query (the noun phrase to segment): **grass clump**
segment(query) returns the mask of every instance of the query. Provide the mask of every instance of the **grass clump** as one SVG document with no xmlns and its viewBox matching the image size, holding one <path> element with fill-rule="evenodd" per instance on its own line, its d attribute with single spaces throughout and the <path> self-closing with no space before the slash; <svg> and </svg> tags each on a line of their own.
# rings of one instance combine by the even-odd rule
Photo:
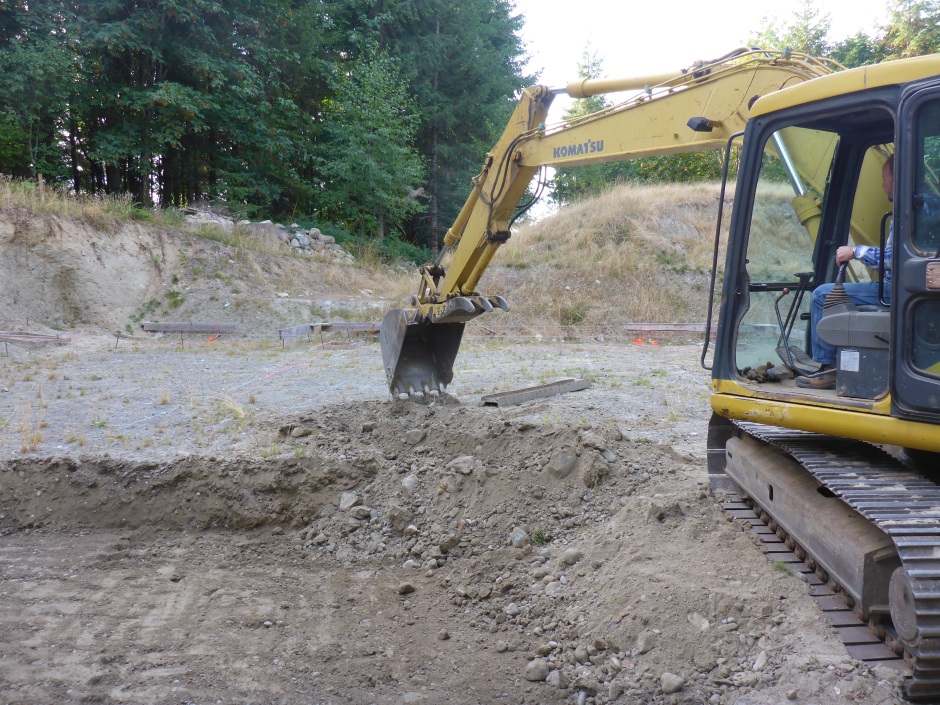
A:
<svg viewBox="0 0 940 705">
<path fill-rule="evenodd" d="M 553 536 L 549 534 L 540 528 L 535 528 L 530 536 L 530 543 L 534 546 L 542 546 L 548 544 L 553 540 Z"/>
</svg>

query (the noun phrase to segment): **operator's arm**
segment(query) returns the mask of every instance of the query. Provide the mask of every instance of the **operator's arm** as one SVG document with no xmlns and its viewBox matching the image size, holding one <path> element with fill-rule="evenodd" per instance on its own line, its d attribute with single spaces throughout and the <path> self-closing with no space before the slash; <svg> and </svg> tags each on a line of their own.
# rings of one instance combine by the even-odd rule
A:
<svg viewBox="0 0 940 705">
<path fill-rule="evenodd" d="M 859 260 L 867 267 L 875 269 L 879 267 L 882 259 L 883 253 L 881 248 L 864 245 L 853 246 L 847 245 L 838 248 L 836 256 L 837 263 L 841 265 L 853 259 Z M 892 255 L 892 247 L 889 240 L 884 251 L 884 257 L 886 266 L 890 266 Z"/>
</svg>

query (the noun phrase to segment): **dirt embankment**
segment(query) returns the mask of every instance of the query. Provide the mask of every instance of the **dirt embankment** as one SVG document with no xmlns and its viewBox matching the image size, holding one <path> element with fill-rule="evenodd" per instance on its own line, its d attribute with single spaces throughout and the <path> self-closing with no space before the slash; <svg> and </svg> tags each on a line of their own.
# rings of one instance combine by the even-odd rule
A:
<svg viewBox="0 0 940 705">
<path fill-rule="evenodd" d="M 37 215 L 21 209 L 1 208 L 0 217 L 0 329 L 59 330 L 85 326 L 135 333 L 140 321 L 215 321 L 240 323 L 245 333 L 270 334 L 280 327 L 323 320 L 376 320 L 400 296 L 402 273 L 388 268 L 369 268 L 320 256 L 277 254 L 274 248 L 285 249 L 267 234 L 242 233 L 240 247 L 226 244 L 189 232 L 135 222 L 115 223 L 101 229 L 87 222 L 54 215 Z M 222 237 L 222 231 L 212 231 L 212 237 Z"/>
</svg>

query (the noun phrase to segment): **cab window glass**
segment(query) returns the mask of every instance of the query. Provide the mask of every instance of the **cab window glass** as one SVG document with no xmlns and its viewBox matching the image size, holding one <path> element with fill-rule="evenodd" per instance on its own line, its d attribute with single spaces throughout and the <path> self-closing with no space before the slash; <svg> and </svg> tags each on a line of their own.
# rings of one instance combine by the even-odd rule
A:
<svg viewBox="0 0 940 705">
<path fill-rule="evenodd" d="M 807 347 L 807 326 L 801 315 L 809 312 L 814 246 L 823 201 L 839 137 L 835 133 L 799 127 L 788 127 L 777 132 L 766 142 L 752 211 L 747 250 L 747 271 L 749 279 L 748 308 L 738 332 L 736 351 L 736 365 L 747 377 L 760 379 L 760 369 L 768 362 L 780 365 L 782 348 L 781 321 L 787 328 L 787 317 L 793 322 L 789 342 L 805 351 Z"/>
<path fill-rule="evenodd" d="M 912 321 L 914 332 L 912 343 L 912 359 L 914 367 L 920 371 L 932 376 L 940 377 L 940 301 L 933 299 L 917 301 L 912 310 Z"/>
<path fill-rule="evenodd" d="M 912 243 L 920 255 L 936 257 L 940 251 L 940 103 L 936 102 L 927 103 L 918 113 L 916 124 L 916 142 L 919 152 L 914 164 L 915 174 L 913 208 L 914 213 Z"/>
</svg>

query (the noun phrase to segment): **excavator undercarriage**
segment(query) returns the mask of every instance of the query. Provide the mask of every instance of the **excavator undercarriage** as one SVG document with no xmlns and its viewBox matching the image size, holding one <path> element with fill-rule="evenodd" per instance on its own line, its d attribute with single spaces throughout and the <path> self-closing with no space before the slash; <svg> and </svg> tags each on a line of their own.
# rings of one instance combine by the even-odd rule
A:
<svg viewBox="0 0 940 705">
<path fill-rule="evenodd" d="M 908 699 L 929 702 L 940 698 L 940 487 L 931 478 L 906 468 L 897 458 L 882 449 L 863 442 L 745 422 L 732 423 L 715 418 L 709 433 L 710 479 L 715 494 L 734 492 L 747 497 L 768 515 L 814 566 L 819 566 L 838 587 L 858 618 L 880 633 L 888 633 L 891 643 L 902 650 L 912 674 L 904 686 Z"/>
</svg>

